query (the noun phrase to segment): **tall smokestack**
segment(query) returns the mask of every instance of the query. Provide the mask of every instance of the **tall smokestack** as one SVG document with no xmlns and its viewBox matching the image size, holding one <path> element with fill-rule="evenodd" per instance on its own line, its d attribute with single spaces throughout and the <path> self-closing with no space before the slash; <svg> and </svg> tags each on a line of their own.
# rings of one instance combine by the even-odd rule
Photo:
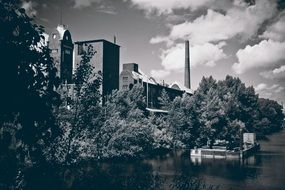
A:
<svg viewBox="0 0 285 190">
<path fill-rule="evenodd" d="M 187 39 L 185 42 L 185 64 L 184 79 L 184 86 L 190 89 L 191 89 L 190 73 L 190 58 L 189 54 L 190 54 L 189 46 L 189 42 Z"/>
</svg>

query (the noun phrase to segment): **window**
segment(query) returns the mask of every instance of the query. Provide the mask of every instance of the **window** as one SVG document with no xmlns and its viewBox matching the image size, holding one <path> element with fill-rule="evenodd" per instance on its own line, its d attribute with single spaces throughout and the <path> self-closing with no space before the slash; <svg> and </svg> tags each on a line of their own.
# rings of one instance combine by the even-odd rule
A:
<svg viewBox="0 0 285 190">
<path fill-rule="evenodd" d="M 126 76 L 124 77 L 123 78 L 123 82 L 127 82 L 128 81 L 128 77 Z"/>
<path fill-rule="evenodd" d="M 78 44 L 78 55 L 82 55 L 84 52 L 83 44 Z"/>
<path fill-rule="evenodd" d="M 71 54 L 70 50 L 66 49 L 65 52 L 66 54 L 70 55 Z"/>
<path fill-rule="evenodd" d="M 134 84 L 137 84 L 138 81 L 136 80 L 134 80 Z"/>
<path fill-rule="evenodd" d="M 123 85 L 123 89 L 128 89 L 128 85 Z"/>
<path fill-rule="evenodd" d="M 58 49 L 52 49 L 52 53 L 58 53 Z"/>
</svg>

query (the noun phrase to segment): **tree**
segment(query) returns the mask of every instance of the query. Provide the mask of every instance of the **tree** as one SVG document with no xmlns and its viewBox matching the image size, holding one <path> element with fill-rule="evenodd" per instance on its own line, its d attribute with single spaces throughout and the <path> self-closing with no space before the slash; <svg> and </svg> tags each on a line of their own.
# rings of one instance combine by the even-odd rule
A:
<svg viewBox="0 0 285 190">
<path fill-rule="evenodd" d="M 93 152 L 89 149 L 93 147 L 94 142 L 93 138 L 95 134 L 99 129 L 103 122 L 102 113 L 100 86 L 102 81 L 102 75 L 94 73 L 94 67 L 90 63 L 91 58 L 94 56 L 95 52 L 92 45 L 88 46 L 87 51 L 83 53 L 81 60 L 77 67 L 74 77 L 74 92 L 69 103 L 63 103 L 57 113 L 58 117 L 58 121 L 62 128 L 64 129 L 65 133 L 61 140 L 57 143 L 61 143 L 62 149 L 58 154 L 59 160 L 63 160 L 65 164 L 70 164 L 78 161 L 82 158 L 87 155 L 87 152 Z"/>
<path fill-rule="evenodd" d="M 59 104 L 60 96 L 55 90 L 58 86 L 59 80 L 56 76 L 56 70 L 50 53 L 50 49 L 43 43 L 46 39 L 44 37 L 44 28 L 35 24 L 32 19 L 27 16 L 24 9 L 19 8 L 21 1 L 17 0 L 0 0 L 0 51 L 2 67 L 0 70 L 1 89 L 0 110 L 0 134 L 1 154 L 0 163 L 4 173 L 1 173 L 0 184 L 3 178 L 7 188 L 21 188 L 21 183 L 26 175 L 28 170 L 31 166 L 39 168 L 47 168 L 47 154 L 46 150 L 51 144 L 61 133 L 60 128 L 55 125 L 55 119 L 53 113 L 54 106 Z M 9 180 L 5 179 L 7 173 Z M 7 170 L 3 167 L 7 167 Z"/>
<path fill-rule="evenodd" d="M 33 163 L 38 163 L 44 160 L 43 149 L 48 146 L 59 133 L 59 129 L 54 124 L 54 118 L 52 112 L 53 106 L 59 102 L 59 96 L 54 89 L 58 86 L 59 79 L 56 76 L 56 70 L 54 66 L 53 60 L 50 55 L 50 49 L 42 43 L 45 39 L 43 34 L 44 30 L 42 26 L 33 25 L 33 20 L 26 15 L 25 10 L 19 7 L 20 1 L 16 0 L 0 0 L 0 24 L 1 28 L 0 39 L 0 45 L 1 59 L 3 63 L 0 75 L 2 83 L 2 89 L 0 102 L 1 106 L 0 111 L 0 131 L 9 130 L 12 136 L 15 136 L 17 143 L 20 143 L 16 150 L 22 164 L 25 160 L 29 160 Z"/>
<path fill-rule="evenodd" d="M 151 128 L 147 117 L 146 110 L 146 106 L 145 99 L 143 95 L 143 87 L 140 85 L 134 85 L 131 90 L 124 90 L 114 91 L 108 99 L 105 104 L 104 110 L 104 114 L 105 122 L 96 136 L 96 140 L 98 147 L 98 154 L 101 158 L 105 158 L 122 157 L 120 158 L 136 157 L 148 154 L 152 149 L 153 142 L 153 138 Z"/>
<path fill-rule="evenodd" d="M 160 106 L 161 104 L 161 109 L 165 110 L 169 110 L 171 105 L 171 101 L 169 96 L 165 89 L 164 88 L 161 92 L 160 98 L 159 96 L 158 99 Z"/>
<path fill-rule="evenodd" d="M 276 101 L 262 98 L 259 98 L 258 103 L 260 114 L 260 121 L 257 125 L 257 130 L 259 130 L 263 132 L 264 133 L 269 134 L 273 132 L 277 132 L 277 131 L 281 130 L 284 124 L 284 114 L 282 111 L 283 107 L 279 104 Z"/>
</svg>

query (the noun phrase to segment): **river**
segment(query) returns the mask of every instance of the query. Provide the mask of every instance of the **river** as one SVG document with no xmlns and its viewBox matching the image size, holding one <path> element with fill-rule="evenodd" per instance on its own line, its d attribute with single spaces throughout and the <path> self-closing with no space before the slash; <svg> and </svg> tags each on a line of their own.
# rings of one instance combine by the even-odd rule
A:
<svg viewBox="0 0 285 190">
<path fill-rule="evenodd" d="M 137 161 L 116 161 L 101 163 L 89 163 L 81 164 L 76 167 L 59 169 L 56 175 L 48 174 L 46 168 L 43 172 L 37 173 L 32 170 L 27 179 L 26 183 L 29 189 L 80 189 L 84 190 L 93 189 L 112 189 L 116 190 L 125 189 L 135 189 L 133 190 L 143 189 L 147 190 L 154 189 L 188 189 L 197 183 L 196 179 L 203 184 L 218 186 L 222 190 L 285 190 L 285 129 L 279 133 L 274 134 L 270 136 L 268 141 L 261 141 L 261 150 L 256 154 L 242 161 L 236 160 L 214 159 L 190 160 L 189 151 L 183 152 L 174 152 L 167 155 L 154 157 L 156 158 Z"/>
<path fill-rule="evenodd" d="M 279 133 L 274 134 L 270 136 L 268 141 L 261 141 L 261 150 L 256 154 L 246 159 L 242 162 L 238 160 L 212 159 L 192 160 L 187 156 L 173 155 L 165 159 L 157 159 L 146 161 L 147 162 L 154 166 L 154 170 L 158 171 L 162 175 L 167 175 L 172 176 L 176 173 L 184 172 L 190 175 L 202 178 L 206 181 L 207 184 L 219 185 L 221 189 L 242 190 L 285 190 L 285 129 Z"/>
</svg>

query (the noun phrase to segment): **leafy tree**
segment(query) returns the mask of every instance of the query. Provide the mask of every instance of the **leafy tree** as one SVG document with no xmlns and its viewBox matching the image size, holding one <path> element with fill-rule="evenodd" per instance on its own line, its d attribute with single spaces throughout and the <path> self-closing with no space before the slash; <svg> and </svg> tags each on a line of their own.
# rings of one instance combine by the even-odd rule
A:
<svg viewBox="0 0 285 190">
<path fill-rule="evenodd" d="M 261 97 L 258 101 L 258 103 L 260 114 L 260 122 L 256 125 L 258 125 L 257 130 L 259 130 L 265 133 L 269 134 L 273 132 L 277 132 L 277 131 L 281 130 L 284 124 L 284 117 L 285 117 L 282 111 L 283 107 L 279 104 L 276 101 L 262 98 Z"/>
<path fill-rule="evenodd" d="M 160 106 L 161 104 L 161 109 L 165 110 L 169 110 L 171 105 L 171 101 L 169 96 L 165 89 L 164 88 L 161 92 L 160 98 L 159 96 L 158 99 Z"/>
<path fill-rule="evenodd" d="M 98 133 L 97 132 L 96 140 L 98 147 L 98 155 L 103 158 L 122 157 L 135 157 L 140 156 L 147 153 L 151 151 L 153 142 L 153 139 L 150 126 L 148 120 L 146 116 L 146 108 L 145 99 L 143 95 L 143 87 L 139 85 L 134 85 L 131 90 L 124 90 L 114 91 L 107 101 L 104 108 L 104 115 L 105 121 L 102 127 Z"/>
<path fill-rule="evenodd" d="M 87 156 L 87 152 L 93 152 L 89 149 L 93 146 L 94 142 L 93 138 L 95 133 L 97 132 L 102 124 L 103 119 L 102 114 L 100 87 L 102 79 L 101 75 L 94 73 L 94 67 L 90 63 L 91 58 L 94 56 L 95 52 L 92 46 L 90 44 L 87 51 L 83 53 L 81 60 L 77 67 L 74 77 L 74 93 L 71 98 L 68 102 L 63 102 L 57 113 L 59 125 L 61 125 L 65 132 L 61 139 L 54 145 L 57 145 L 57 143 L 61 144 L 62 148 L 58 153 L 59 160 L 63 161 L 67 164 L 78 161 L 81 157 Z"/>
<path fill-rule="evenodd" d="M 38 26 L 34 24 L 32 19 L 27 16 L 24 9 L 19 8 L 20 1 L 16 0 L 0 0 L 0 24 L 1 28 L 0 35 L 0 45 L 1 59 L 3 63 L 3 67 L 0 74 L 2 83 L 1 101 L 0 114 L 0 131 L 6 130 L 10 131 L 10 134 L 15 137 L 14 143 L 19 143 L 20 146 L 15 147 L 17 152 L 18 157 L 22 162 L 29 160 L 33 163 L 38 163 L 44 161 L 43 149 L 48 146 L 60 132 L 54 124 L 54 118 L 52 112 L 53 106 L 59 102 L 59 96 L 55 91 L 59 81 L 56 75 L 56 70 L 54 66 L 53 60 L 50 56 L 50 49 L 43 44 L 44 38 L 43 34 L 44 30 L 42 26 Z"/>
</svg>

